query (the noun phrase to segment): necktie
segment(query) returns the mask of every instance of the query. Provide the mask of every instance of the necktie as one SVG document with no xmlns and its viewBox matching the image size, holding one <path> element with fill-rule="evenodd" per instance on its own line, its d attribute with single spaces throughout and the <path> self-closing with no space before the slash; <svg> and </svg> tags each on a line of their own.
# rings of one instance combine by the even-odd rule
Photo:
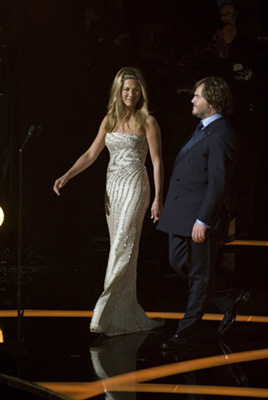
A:
<svg viewBox="0 0 268 400">
<path fill-rule="evenodd" d="M 204 126 L 202 122 L 203 121 L 200 121 L 197 127 L 195 132 L 199 132 L 201 129 L 202 131 L 202 129 Z"/>
</svg>

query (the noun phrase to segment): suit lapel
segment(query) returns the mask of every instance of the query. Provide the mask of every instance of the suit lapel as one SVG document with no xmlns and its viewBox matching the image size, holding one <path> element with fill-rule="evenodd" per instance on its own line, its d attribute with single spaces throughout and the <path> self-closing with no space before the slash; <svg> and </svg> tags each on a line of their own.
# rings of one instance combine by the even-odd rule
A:
<svg viewBox="0 0 268 400">
<path fill-rule="evenodd" d="M 188 153 L 191 148 L 197 144 L 202 140 L 211 134 L 213 131 L 210 129 L 209 128 L 211 124 L 199 131 L 197 135 L 192 136 L 185 144 L 181 149 L 176 158 L 174 162 L 173 169 L 175 168 L 175 167 L 182 158 Z"/>
</svg>

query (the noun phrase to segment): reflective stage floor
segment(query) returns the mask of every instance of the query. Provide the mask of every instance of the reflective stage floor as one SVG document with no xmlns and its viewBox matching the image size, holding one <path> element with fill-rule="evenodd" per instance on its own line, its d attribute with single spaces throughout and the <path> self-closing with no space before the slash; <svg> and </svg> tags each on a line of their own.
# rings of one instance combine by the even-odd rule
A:
<svg viewBox="0 0 268 400">
<path fill-rule="evenodd" d="M 163 340 L 174 334 L 179 320 L 183 315 L 187 300 L 187 292 L 180 282 L 161 262 L 142 262 L 137 284 L 139 301 L 150 317 L 165 317 L 165 326 L 158 330 L 116 337 L 101 342 L 89 330 L 90 320 L 95 303 L 102 290 L 103 280 L 106 266 L 107 252 L 93 253 L 90 263 L 74 268 L 72 259 L 70 265 L 32 266 L 23 268 L 21 276 L 21 309 L 17 310 L 17 272 L 15 267 L 2 267 L 0 299 L 0 399 L 17 400 L 59 399 L 78 400 L 94 399 L 103 400 L 155 400 L 248 399 L 268 398 L 268 297 L 267 242 L 262 246 L 239 247 L 236 253 L 235 283 L 251 293 L 249 301 L 239 311 L 236 322 L 224 336 L 218 337 L 217 327 L 223 315 L 209 309 L 204 317 L 199 346 L 179 352 L 162 352 L 160 346 Z"/>
<path fill-rule="evenodd" d="M 268 398 L 268 317 L 253 315 L 239 315 L 236 322 L 222 338 L 217 335 L 217 326 L 223 315 L 205 314 L 200 346 L 179 352 L 161 352 L 160 345 L 163 339 L 173 334 L 178 320 L 184 314 L 178 313 L 147 313 L 152 317 L 158 316 L 166 318 L 166 325 L 159 330 L 128 335 L 109 339 L 100 343 L 89 331 L 89 324 L 92 313 L 85 310 L 25 310 L 23 316 L 17 318 L 17 310 L 2 310 L 0 326 L 1 341 L 0 348 L 1 361 L 0 368 L 0 387 L 1 399 L 22 399 L 33 400 L 42 398 L 53 399 L 71 399 L 75 400 L 90 399 L 146 400 L 193 399 Z"/>
</svg>

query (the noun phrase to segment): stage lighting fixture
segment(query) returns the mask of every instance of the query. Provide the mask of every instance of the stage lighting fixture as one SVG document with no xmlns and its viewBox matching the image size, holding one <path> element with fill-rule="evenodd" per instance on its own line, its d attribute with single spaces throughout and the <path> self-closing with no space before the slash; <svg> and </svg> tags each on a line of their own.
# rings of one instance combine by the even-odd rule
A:
<svg viewBox="0 0 268 400">
<path fill-rule="evenodd" d="M 1 207 L 0 205 L 0 226 L 3 224 L 4 220 L 4 212 L 2 208 Z"/>
<path fill-rule="evenodd" d="M 0 343 L 4 343 L 4 335 L 2 329 L 0 329 Z"/>
</svg>

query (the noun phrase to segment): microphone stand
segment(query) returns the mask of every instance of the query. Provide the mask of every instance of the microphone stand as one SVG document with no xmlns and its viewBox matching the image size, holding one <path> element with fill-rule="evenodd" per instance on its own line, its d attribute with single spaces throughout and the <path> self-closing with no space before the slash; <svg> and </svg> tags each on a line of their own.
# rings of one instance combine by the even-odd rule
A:
<svg viewBox="0 0 268 400">
<path fill-rule="evenodd" d="M 41 127 L 33 125 L 30 128 L 26 137 L 19 150 L 19 177 L 18 210 L 18 257 L 17 264 L 18 262 L 17 271 L 17 305 L 18 327 L 18 339 L 20 339 L 20 317 L 22 317 L 24 312 L 21 308 L 21 284 L 22 250 L 22 194 L 23 172 L 22 164 L 23 156 L 23 152 L 28 142 L 33 136 L 35 132 L 42 129 Z"/>
<path fill-rule="evenodd" d="M 23 315 L 23 310 L 21 310 L 21 270 L 22 248 L 22 157 L 24 149 L 27 144 L 29 140 L 33 135 L 42 131 L 42 127 L 31 126 L 28 132 L 28 134 L 21 147 L 19 150 L 19 186 L 18 223 L 18 271 L 17 304 L 18 326 L 18 332 L 17 341 L 6 342 L 0 343 L 0 358 L 9 359 L 13 361 L 14 359 L 18 359 L 28 354 L 21 340 L 20 334 L 20 330 L 21 318 Z"/>
</svg>

